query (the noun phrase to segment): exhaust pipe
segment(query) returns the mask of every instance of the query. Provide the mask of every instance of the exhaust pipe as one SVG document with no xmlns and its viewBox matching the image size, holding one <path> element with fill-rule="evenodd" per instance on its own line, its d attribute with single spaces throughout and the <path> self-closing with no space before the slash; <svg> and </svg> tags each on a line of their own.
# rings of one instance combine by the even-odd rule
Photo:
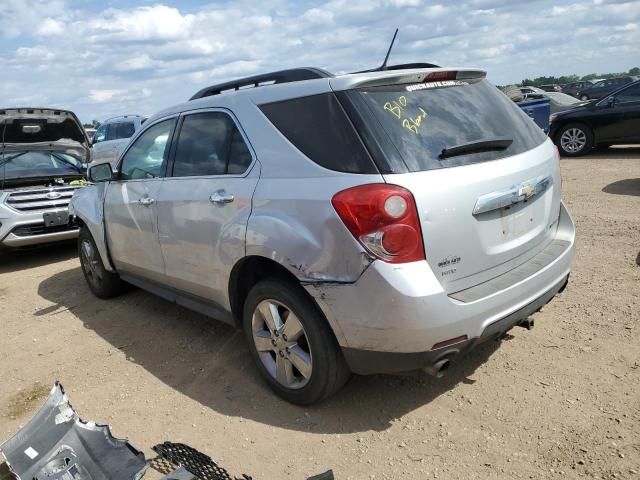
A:
<svg viewBox="0 0 640 480">
<path fill-rule="evenodd" d="M 519 326 L 527 329 L 528 330 L 532 330 L 534 327 L 534 321 L 532 318 L 528 318 L 523 320 L 517 325 Z"/>
<path fill-rule="evenodd" d="M 450 364 L 450 359 L 445 358 L 436 362 L 432 365 L 421 369 L 426 373 L 437 378 L 443 378 L 445 371 L 449 368 Z"/>
</svg>

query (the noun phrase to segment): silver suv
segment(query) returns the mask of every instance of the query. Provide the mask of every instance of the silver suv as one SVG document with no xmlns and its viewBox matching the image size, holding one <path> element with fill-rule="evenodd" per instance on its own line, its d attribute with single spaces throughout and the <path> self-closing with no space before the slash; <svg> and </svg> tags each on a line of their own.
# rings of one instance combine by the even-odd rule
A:
<svg viewBox="0 0 640 480">
<path fill-rule="evenodd" d="M 93 152 L 92 165 L 107 162 L 114 164 L 128 144 L 131 137 L 140 129 L 146 118 L 136 115 L 123 115 L 125 116 L 114 117 L 106 120 L 101 124 L 92 137 L 92 148 Z"/>
<path fill-rule="evenodd" d="M 89 157 L 89 141 L 79 120 L 73 112 L 57 109 L 35 108 L 0 109 L 0 249 L 31 246 L 56 241 L 74 239 L 78 236 L 78 227 L 69 223 L 68 204 L 74 192 L 85 184 L 84 178 Z"/>
<path fill-rule="evenodd" d="M 132 141 L 113 171 L 108 164 L 90 168 L 89 177 L 96 184 L 75 194 L 71 212 L 80 226 L 79 255 L 88 286 L 101 299 L 120 293 L 124 281 L 243 329 L 257 367 L 272 389 L 288 401 L 301 404 L 317 402 L 342 387 L 350 373 L 367 374 L 422 369 L 439 377 L 457 357 L 486 339 L 499 338 L 515 325 L 532 326 L 531 316 L 566 286 L 574 253 L 574 224 L 561 200 L 559 158 L 556 147 L 530 119 L 477 70 L 416 67 L 334 76 L 318 69 L 298 69 L 244 79 L 206 88 L 186 102 L 151 117 Z"/>
</svg>

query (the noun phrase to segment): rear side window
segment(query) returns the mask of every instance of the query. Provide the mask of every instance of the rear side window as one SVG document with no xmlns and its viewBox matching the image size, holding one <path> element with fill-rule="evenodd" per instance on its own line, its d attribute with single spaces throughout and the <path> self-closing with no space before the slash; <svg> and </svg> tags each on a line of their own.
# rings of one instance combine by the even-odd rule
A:
<svg viewBox="0 0 640 480">
<path fill-rule="evenodd" d="M 350 121 L 333 93 L 326 93 L 261 105 L 260 109 L 274 126 L 299 150 L 310 159 L 325 168 L 336 171 L 352 173 L 377 173 L 375 166 Z"/>
<path fill-rule="evenodd" d="M 621 103 L 634 102 L 640 102 L 640 83 L 635 84 L 623 90 L 616 95 L 616 100 Z"/>
<path fill-rule="evenodd" d="M 173 177 L 204 176 L 244 173 L 251 163 L 252 158 L 247 146 L 235 123 L 227 114 L 220 112 L 207 112 L 187 115 L 184 119 L 180 132 L 177 145 L 173 170 Z"/>
<path fill-rule="evenodd" d="M 465 165 L 499 159 L 525 152 L 543 143 L 547 137 L 525 113 L 506 96 L 486 80 L 462 82 L 458 81 L 438 82 L 433 84 L 397 85 L 370 88 L 348 92 L 349 96 L 359 97 L 352 100 L 357 112 L 363 119 L 358 124 L 366 127 L 377 124 L 383 128 L 377 130 L 376 137 L 388 136 L 378 143 L 384 147 L 387 158 L 399 153 L 408 171 L 420 171 Z M 439 159 L 444 149 L 476 142 L 488 141 L 495 139 L 507 139 L 512 141 L 506 149 L 478 151 Z M 403 171 L 395 167 L 393 173 Z M 362 136 L 371 139 L 371 134 Z M 394 161 L 389 165 L 398 165 Z"/>
<path fill-rule="evenodd" d="M 108 125 L 107 137 L 106 140 L 115 140 L 119 139 L 128 138 L 132 136 L 135 132 L 135 125 L 131 122 L 120 122 L 116 123 L 112 123 Z"/>
</svg>

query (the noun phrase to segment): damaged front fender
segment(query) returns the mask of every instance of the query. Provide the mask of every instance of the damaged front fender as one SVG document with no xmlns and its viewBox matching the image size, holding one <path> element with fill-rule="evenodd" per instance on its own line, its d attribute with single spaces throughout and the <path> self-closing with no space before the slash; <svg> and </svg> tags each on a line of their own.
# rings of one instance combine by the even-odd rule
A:
<svg viewBox="0 0 640 480">
<path fill-rule="evenodd" d="M 103 206 L 104 204 L 104 198 L 108 182 L 100 182 L 75 191 L 69 205 L 69 213 L 71 220 L 79 224 L 83 224 L 89 231 L 93 237 L 104 266 L 107 271 L 115 271 L 111 264 L 106 243 Z"/>
</svg>

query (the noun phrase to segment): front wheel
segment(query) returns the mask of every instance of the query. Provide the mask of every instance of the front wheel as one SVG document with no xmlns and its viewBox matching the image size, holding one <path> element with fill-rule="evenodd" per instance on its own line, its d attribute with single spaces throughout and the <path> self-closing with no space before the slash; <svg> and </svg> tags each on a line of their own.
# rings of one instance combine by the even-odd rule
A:
<svg viewBox="0 0 640 480">
<path fill-rule="evenodd" d="M 562 155 L 567 156 L 579 156 L 589 153 L 593 147 L 593 135 L 590 129 L 584 125 L 580 124 L 570 124 L 561 128 L 556 137 L 555 142 Z"/>
<path fill-rule="evenodd" d="M 284 399 L 294 404 L 307 405 L 321 401 L 339 390 L 348 380 L 350 373 L 338 344 L 323 314 L 304 290 L 293 282 L 272 278 L 260 282 L 253 287 L 246 300 L 243 317 L 243 326 L 251 354 L 261 374 L 275 393 Z"/>
<path fill-rule="evenodd" d="M 124 283 L 117 274 L 110 272 L 106 270 L 103 263 L 94 240 L 91 234 L 85 226 L 80 229 L 78 240 L 78 251 L 82 269 L 86 282 L 93 294 L 100 298 L 107 299 L 118 295 L 123 291 Z"/>
</svg>

